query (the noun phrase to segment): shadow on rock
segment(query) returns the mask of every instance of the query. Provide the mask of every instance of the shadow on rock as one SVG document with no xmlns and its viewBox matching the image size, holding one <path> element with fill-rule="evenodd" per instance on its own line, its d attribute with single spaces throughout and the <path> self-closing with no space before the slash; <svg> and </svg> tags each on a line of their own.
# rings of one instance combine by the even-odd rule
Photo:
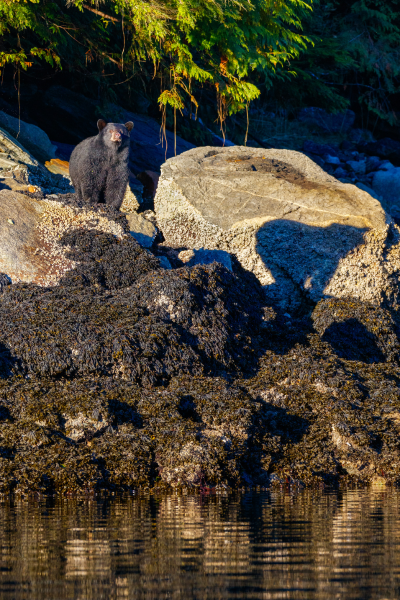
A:
<svg viewBox="0 0 400 600">
<path fill-rule="evenodd" d="M 3 190 L 11 190 L 12 188 L 3 181 L 5 180 L 1 180 L 0 183 L 0 191 Z"/>
<path fill-rule="evenodd" d="M 0 343 L 0 379 L 6 379 L 12 375 L 13 371 L 17 370 L 19 366 L 16 358 L 12 354 L 9 348 L 5 344 Z"/>
<path fill-rule="evenodd" d="M 332 323 L 324 332 L 322 339 L 330 344 L 338 356 L 347 360 L 355 360 L 370 363 L 376 363 L 383 362 L 387 359 L 378 346 L 374 335 L 370 333 L 364 325 L 353 318 L 345 321 Z"/>
<path fill-rule="evenodd" d="M 378 363 L 398 360 L 400 348 L 399 335 L 399 330 L 396 311 L 392 311 L 350 298 L 351 299 L 330 299 L 321 301 L 316 307 L 312 316 L 315 328 L 323 340 L 329 343 L 337 356 L 346 360 L 356 360 L 367 363 Z"/>
<path fill-rule="evenodd" d="M 259 229 L 256 235 L 257 244 L 256 250 L 274 279 L 273 283 L 264 287 L 266 295 L 273 305 L 288 311 L 292 314 L 298 311 L 305 300 L 317 302 L 324 296 L 324 291 L 335 275 L 340 260 L 346 256 L 353 250 L 364 243 L 364 235 L 367 229 L 344 225 L 335 223 L 326 227 L 311 226 L 294 220 L 277 219 L 266 223 Z M 351 278 L 347 284 L 351 286 Z"/>
<path fill-rule="evenodd" d="M 21 373 L 50 377 L 68 377 L 86 374 L 106 375 L 140 382 L 147 386 L 166 382 L 173 376 L 188 374 L 196 375 L 248 371 L 255 368 L 261 350 L 259 334 L 263 320 L 263 294 L 259 283 L 244 281 L 218 263 L 171 270 L 162 269 L 156 257 L 142 248 L 130 237 L 119 240 L 110 234 L 94 231 L 79 231 L 65 236 L 61 242 L 69 246 L 68 257 L 77 263 L 76 268 L 68 272 L 57 287 L 42 288 L 32 284 L 8 285 L 1 296 L 0 317 L 4 325 L 0 338 L 8 349 L 17 358 Z"/>
</svg>

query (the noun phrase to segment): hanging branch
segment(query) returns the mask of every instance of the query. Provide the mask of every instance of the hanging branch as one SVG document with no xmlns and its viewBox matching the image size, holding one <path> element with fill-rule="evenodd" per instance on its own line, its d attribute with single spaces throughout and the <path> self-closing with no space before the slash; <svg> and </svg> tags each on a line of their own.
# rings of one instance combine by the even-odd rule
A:
<svg viewBox="0 0 400 600">
<path fill-rule="evenodd" d="M 115 17 L 108 15 L 105 13 L 103 13 L 103 12 L 93 8 L 86 4 L 82 4 L 85 9 L 90 11 L 102 17 L 112 21 L 115 22 L 120 22 L 120 20 Z"/>
<path fill-rule="evenodd" d="M 247 144 L 248 135 L 249 125 L 249 119 L 248 106 L 248 102 L 246 105 L 246 110 L 247 124 L 245 136 L 244 142 L 244 146 L 248 145 Z"/>
</svg>

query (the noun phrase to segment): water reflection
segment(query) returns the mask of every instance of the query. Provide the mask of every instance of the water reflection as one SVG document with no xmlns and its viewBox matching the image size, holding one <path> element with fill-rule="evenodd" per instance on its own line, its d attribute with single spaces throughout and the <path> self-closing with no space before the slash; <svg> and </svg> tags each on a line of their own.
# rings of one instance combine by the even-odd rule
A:
<svg viewBox="0 0 400 600">
<path fill-rule="evenodd" d="M 230 497 L 145 496 L 104 500 L 51 499 L 36 501 L 2 499 L 0 503 L 0 599 L 59 600 L 142 599 L 265 599 L 364 599 L 391 600 L 400 597 L 400 491 L 380 489 L 361 491 L 357 490 L 329 493 L 320 491 L 247 493 Z"/>
</svg>

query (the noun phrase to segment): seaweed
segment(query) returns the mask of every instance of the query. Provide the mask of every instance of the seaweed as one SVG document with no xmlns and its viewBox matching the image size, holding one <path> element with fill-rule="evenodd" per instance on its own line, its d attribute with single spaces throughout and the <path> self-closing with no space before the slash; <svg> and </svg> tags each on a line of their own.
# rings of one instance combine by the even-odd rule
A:
<svg viewBox="0 0 400 600">
<path fill-rule="evenodd" d="M 96 231 L 76 231 L 61 240 L 76 265 L 55 287 L 44 288 L 31 284 L 2 284 L 0 298 L 0 493 L 90 493 L 102 490 L 128 490 L 134 488 L 183 488 L 200 491 L 205 486 L 236 487 L 254 485 L 336 485 L 340 483 L 397 483 L 400 479 L 400 414 L 399 317 L 397 312 L 349 298 L 323 300 L 315 306 L 307 304 L 291 319 L 266 306 L 262 290 L 253 276 L 236 267 L 233 273 L 217 263 L 164 270 L 156 257 L 127 235 L 121 239 Z"/>
</svg>

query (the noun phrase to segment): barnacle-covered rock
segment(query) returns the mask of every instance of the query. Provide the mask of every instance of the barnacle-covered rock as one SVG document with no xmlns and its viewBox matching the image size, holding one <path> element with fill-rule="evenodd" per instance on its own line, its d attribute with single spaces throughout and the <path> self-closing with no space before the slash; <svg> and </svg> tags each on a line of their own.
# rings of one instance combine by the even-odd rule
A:
<svg viewBox="0 0 400 600">
<path fill-rule="evenodd" d="M 400 382 L 398 312 L 350 298 L 327 299 L 292 318 L 264 305 L 263 292 L 255 277 L 233 263 L 233 272 L 216 263 L 163 270 L 158 259 L 128 235 L 117 236 L 98 230 L 72 230 L 57 241 L 73 265 L 56 286 L 43 287 L 30 283 L 9 284 L 7 277 L 0 276 L 0 492 L 79 493 L 103 489 L 122 490 L 151 487 L 200 489 L 205 486 L 280 485 L 331 485 L 341 483 L 400 482 Z"/>
<path fill-rule="evenodd" d="M 270 351 L 263 357 L 257 375 L 244 383 L 255 399 L 263 400 L 268 416 L 269 429 L 262 427 L 258 443 L 269 455 L 269 472 L 275 473 L 281 481 L 300 480 L 307 485 L 334 484 L 340 481 L 346 482 L 369 483 L 376 481 L 396 482 L 400 480 L 400 444 L 398 436 L 398 417 L 400 409 L 400 369 L 396 354 L 391 352 L 392 342 L 386 354 L 393 359 L 362 349 L 348 357 L 340 344 L 338 354 L 332 343 L 309 331 L 303 343 L 296 343 L 287 351 L 286 340 L 280 341 L 278 335 L 274 353 Z M 338 302 L 338 319 L 343 314 L 355 320 L 361 315 L 366 324 L 371 307 L 349 300 Z M 318 323 L 325 310 L 330 314 L 331 301 L 324 301 L 315 311 Z M 372 342 L 369 334 L 363 339 L 360 331 L 355 341 L 366 346 Z M 389 315 L 385 313 L 386 327 L 394 327 Z M 366 326 L 363 331 L 369 333 Z"/>
<path fill-rule="evenodd" d="M 11 190 L 5 189 L 0 191 L 0 271 L 8 276 L 14 283 L 18 282 L 35 283 L 42 286 L 56 285 L 69 269 L 74 269 L 75 263 L 66 256 L 66 248 L 59 243 L 64 234 L 82 229 L 103 231 L 121 239 L 129 230 L 124 216 L 104 206 L 78 206 L 67 193 L 61 201 L 50 197 L 39 199 Z"/>
<path fill-rule="evenodd" d="M 67 234 L 61 242 L 69 247 L 68 260 L 81 259 L 76 268 L 68 272 L 58 286 L 45 288 L 26 284 L 7 286 L 1 296 L 0 309 L 1 330 L 0 342 L 9 353 L 9 359 L 4 361 L 4 368 L 13 368 L 15 372 L 45 376 L 73 376 L 87 374 L 109 375 L 150 385 L 184 373 L 198 374 L 242 368 L 253 362 L 257 348 L 257 332 L 262 316 L 261 292 L 254 283 L 250 300 L 244 293 L 244 285 L 241 279 L 217 263 L 173 270 L 163 270 L 154 256 L 140 247 L 132 237 L 119 238 L 101 232 L 81 231 Z"/>
<path fill-rule="evenodd" d="M 326 173 L 304 154 L 289 150 L 252 148 L 236 146 L 221 148 L 203 147 L 193 149 L 169 160 L 163 165 L 155 199 L 157 221 L 169 246 L 224 250 L 235 255 L 243 267 L 253 272 L 262 284 L 268 301 L 291 313 L 300 306 L 305 298 L 316 302 L 325 297 L 351 297 L 379 305 L 386 303 L 396 307 L 399 303 L 400 232 L 377 200 L 356 186 L 342 183 Z"/>
</svg>

